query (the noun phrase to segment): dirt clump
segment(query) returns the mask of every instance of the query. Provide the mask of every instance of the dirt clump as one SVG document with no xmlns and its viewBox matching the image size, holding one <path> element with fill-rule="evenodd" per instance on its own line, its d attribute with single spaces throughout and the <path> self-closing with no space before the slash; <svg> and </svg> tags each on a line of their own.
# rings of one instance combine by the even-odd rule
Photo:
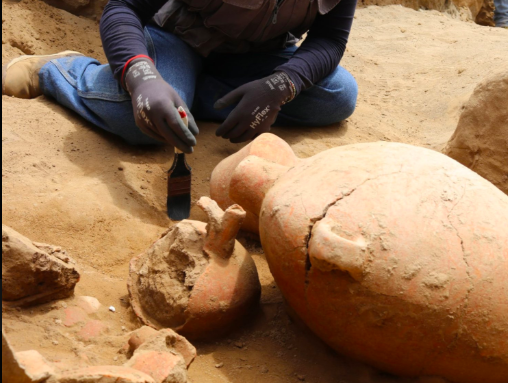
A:
<svg viewBox="0 0 508 383">
<path fill-rule="evenodd" d="M 457 126 L 444 151 L 447 155 L 473 170 L 491 182 L 508 195 L 508 72 L 507 68 L 490 76 L 479 83 L 469 100 L 465 105 Z"/>
<path fill-rule="evenodd" d="M 25 306 L 43 303 L 72 296 L 76 285 L 80 279 L 80 275 L 75 266 L 75 261 L 68 257 L 65 251 L 58 247 L 45 244 L 35 243 L 3 224 L 2 229 L 2 300 L 12 305 Z"/>
</svg>

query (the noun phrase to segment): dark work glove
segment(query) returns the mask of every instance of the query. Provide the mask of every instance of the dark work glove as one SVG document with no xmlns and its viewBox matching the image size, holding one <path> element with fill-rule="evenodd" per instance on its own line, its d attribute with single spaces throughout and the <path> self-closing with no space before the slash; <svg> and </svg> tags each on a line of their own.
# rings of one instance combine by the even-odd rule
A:
<svg viewBox="0 0 508 383">
<path fill-rule="evenodd" d="M 236 103 L 238 104 L 219 128 L 215 134 L 229 140 L 233 143 L 245 142 L 254 138 L 260 134 L 268 132 L 275 121 L 282 105 L 291 100 L 294 96 L 294 87 L 290 81 L 289 77 L 283 72 L 276 72 L 268 77 L 245 84 L 227 94 L 216 102 L 214 106 L 215 109 L 221 109 Z"/>
<path fill-rule="evenodd" d="M 126 89 L 131 94 L 136 124 L 142 132 L 151 137 L 174 146 L 186 153 L 192 153 L 197 141 L 195 137 L 199 132 L 195 121 L 186 105 L 177 93 L 162 77 L 151 60 L 144 58 L 140 58 L 132 61 L 127 69 L 125 76 Z M 180 106 L 184 108 L 189 118 L 189 123 L 187 128 L 176 109 Z"/>
</svg>

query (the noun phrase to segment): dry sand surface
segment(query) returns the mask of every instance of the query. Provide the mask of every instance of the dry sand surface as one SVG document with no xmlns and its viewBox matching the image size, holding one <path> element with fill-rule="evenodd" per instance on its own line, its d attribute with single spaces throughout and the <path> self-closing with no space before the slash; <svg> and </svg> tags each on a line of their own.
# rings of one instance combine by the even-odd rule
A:
<svg viewBox="0 0 508 383">
<path fill-rule="evenodd" d="M 79 117 L 46 98 L 24 100 L 2 97 L 2 221 L 32 240 L 63 246 L 80 265 L 83 277 L 76 294 L 96 297 L 104 306 L 97 316 L 108 324 L 108 330 L 104 336 L 91 341 L 79 341 L 72 330 L 60 325 L 58 308 L 70 301 L 26 310 L 3 310 L 3 323 L 16 351 L 36 349 L 51 361 L 70 364 L 86 363 L 122 365 L 126 357 L 118 352 L 126 340 L 126 332 L 140 326 L 127 303 L 126 277 L 130 258 L 144 250 L 171 224 L 164 212 L 166 193 L 165 174 L 172 160 L 172 148 L 132 148 L 112 136 L 99 131 Z M 299 156 L 306 157 L 338 145 L 382 140 L 402 142 L 441 150 L 453 132 L 463 105 L 479 81 L 508 62 L 508 31 L 464 22 L 434 11 L 417 11 L 398 6 L 359 8 L 348 48 L 342 63 L 358 80 L 360 91 L 357 111 L 347 122 L 327 128 L 277 129 L 273 131 L 288 142 Z M 200 354 L 190 370 L 192 382 L 308 382 L 317 383 L 416 382 L 420 381 L 388 376 L 338 356 L 288 318 L 280 295 L 270 274 L 259 245 L 255 240 L 245 237 L 241 239 L 254 254 L 263 287 L 262 305 L 257 315 L 225 339 L 196 345 Z M 104 61 L 97 23 L 50 7 L 38 0 L 2 0 L 2 63 L 22 54 L 52 53 L 66 49 L 78 50 Z M 208 193 L 209 177 L 217 162 L 241 148 L 214 136 L 215 124 L 200 123 L 201 133 L 195 154 L 189 158 L 193 171 L 193 201 Z M 191 218 L 202 220 L 205 216 L 195 206 Z M 106 310 L 111 304 L 118 309 L 114 314 Z"/>
</svg>

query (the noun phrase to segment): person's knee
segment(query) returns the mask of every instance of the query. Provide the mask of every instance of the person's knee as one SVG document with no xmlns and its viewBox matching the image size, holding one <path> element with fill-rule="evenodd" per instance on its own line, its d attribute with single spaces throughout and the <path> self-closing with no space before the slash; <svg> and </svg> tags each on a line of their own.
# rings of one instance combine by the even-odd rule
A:
<svg viewBox="0 0 508 383">
<path fill-rule="evenodd" d="M 327 125 L 337 123 L 346 119 L 352 115 L 356 108 L 358 92 L 358 86 L 356 81 L 352 75 L 344 69 L 339 67 L 337 71 L 342 72 L 331 78 L 327 85 L 328 100 L 326 110 L 322 113 L 323 125 Z"/>
</svg>

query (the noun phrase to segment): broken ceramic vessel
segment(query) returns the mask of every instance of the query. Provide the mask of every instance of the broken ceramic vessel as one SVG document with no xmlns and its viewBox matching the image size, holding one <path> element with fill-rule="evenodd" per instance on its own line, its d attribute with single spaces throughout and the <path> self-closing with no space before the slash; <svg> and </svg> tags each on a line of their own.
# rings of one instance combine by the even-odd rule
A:
<svg viewBox="0 0 508 383">
<path fill-rule="evenodd" d="M 298 160 L 285 142 L 271 134 L 264 134 L 238 153 L 217 166 L 211 181 L 213 190 L 220 190 L 249 212 L 254 223 L 259 219 L 260 238 L 273 276 L 292 310 L 321 338 L 336 350 L 395 374 L 442 376 L 454 382 L 471 383 L 505 383 L 508 375 L 508 209 L 508 197 L 483 178 L 442 154 L 426 149 L 403 144 L 381 142 L 350 145 L 334 148 L 307 159 Z"/>
<path fill-rule="evenodd" d="M 167 232 L 144 253 L 132 259 L 130 266 L 129 292 L 133 309 L 144 324 L 157 329 L 170 328 L 191 339 L 205 338 L 217 335 L 227 330 L 236 322 L 249 313 L 259 300 L 261 288 L 255 263 L 249 253 L 235 238 L 245 217 L 245 211 L 237 205 L 229 207 L 225 212 L 211 199 L 204 197 L 197 202 L 209 217 L 209 223 L 187 220 L 177 224 Z"/>
</svg>

